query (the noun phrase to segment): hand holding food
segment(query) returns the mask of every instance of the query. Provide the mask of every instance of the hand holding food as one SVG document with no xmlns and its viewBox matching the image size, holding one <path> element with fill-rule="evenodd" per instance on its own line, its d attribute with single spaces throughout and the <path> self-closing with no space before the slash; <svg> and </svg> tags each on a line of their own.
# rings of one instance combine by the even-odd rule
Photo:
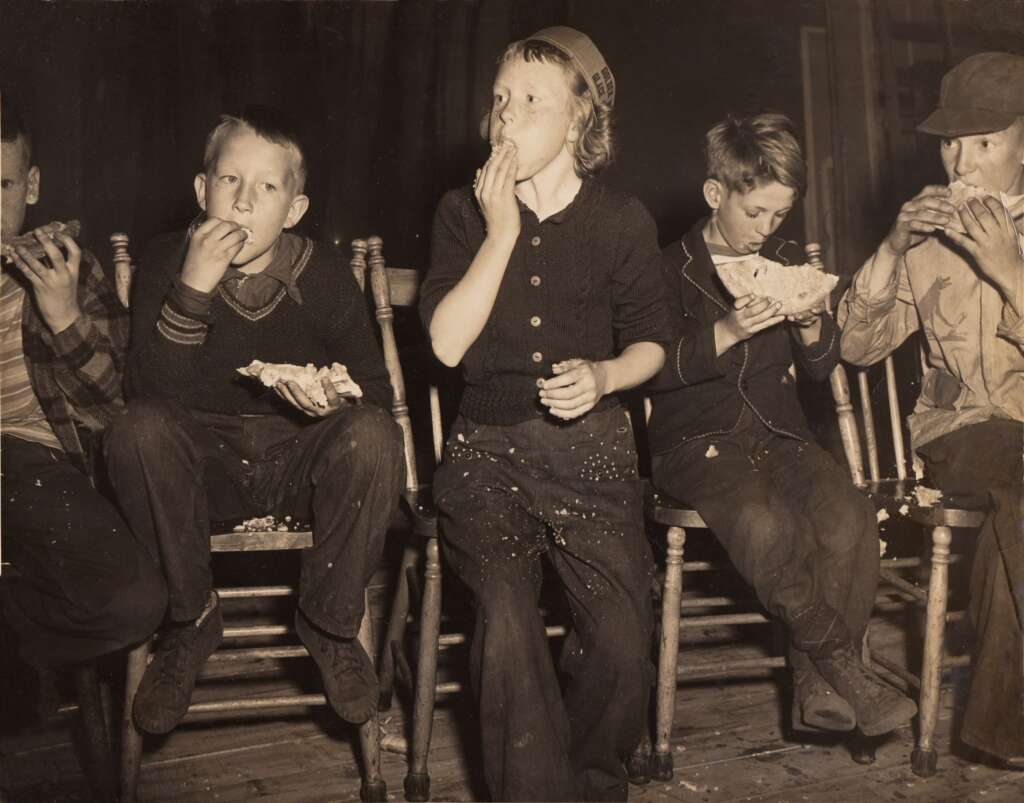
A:
<svg viewBox="0 0 1024 803">
<path fill-rule="evenodd" d="M 603 363 L 573 358 L 552 365 L 553 377 L 542 381 L 540 392 L 540 401 L 555 417 L 567 420 L 579 417 L 594 407 L 605 394 L 607 378 Z"/>
<path fill-rule="evenodd" d="M 956 208 L 952 201 L 950 187 L 932 185 L 926 187 L 917 195 L 903 204 L 891 229 L 884 242 L 894 254 L 901 255 L 924 240 L 929 235 L 938 230 L 944 229 L 955 216 Z"/>
<path fill-rule="evenodd" d="M 765 299 L 774 299 L 779 305 L 778 314 L 783 316 L 800 314 L 821 306 L 838 283 L 838 277 L 807 264 L 792 266 L 779 263 L 758 255 L 743 260 L 716 265 L 717 272 L 726 288 L 737 300 L 745 296 L 755 296 Z"/>
<path fill-rule="evenodd" d="M 283 385 L 287 387 L 291 386 L 302 394 L 298 396 L 293 392 L 294 399 L 282 394 L 283 398 L 293 403 L 307 401 L 318 411 L 327 411 L 331 406 L 331 395 L 337 396 L 340 405 L 340 399 L 358 399 L 363 395 L 360 387 L 349 375 L 345 366 L 335 362 L 329 367 L 318 368 L 312 363 L 302 366 L 292 364 L 270 363 L 255 360 L 247 366 L 236 369 L 240 374 L 258 379 L 263 385 L 277 389 Z M 295 404 L 308 413 L 305 404 Z"/>
<path fill-rule="evenodd" d="M 251 231 L 232 222 L 211 217 L 204 221 L 192 232 L 189 242 L 181 277 L 183 283 L 201 292 L 208 293 L 215 289 L 226 272 L 231 262 L 241 251 L 252 235 Z"/>
<path fill-rule="evenodd" d="M 81 253 L 76 243 L 68 233 L 72 229 L 62 224 L 49 224 L 35 230 L 25 237 L 15 238 L 10 245 L 9 258 L 30 284 L 40 315 L 54 334 L 59 333 L 74 323 L 80 315 L 78 300 L 78 282 Z M 62 244 L 66 255 L 57 247 Z M 8 256 L 6 243 L 4 256 Z"/>
<path fill-rule="evenodd" d="M 15 249 L 19 245 L 28 249 L 31 255 L 38 259 L 42 259 L 47 255 L 33 231 L 29 233 L 6 240 L 0 243 L 0 254 L 3 260 L 13 262 L 13 256 Z M 82 227 L 78 220 L 72 220 L 67 222 L 53 221 L 40 227 L 34 231 L 41 231 L 54 235 L 58 233 L 63 233 L 72 238 L 78 238 Z"/>
<path fill-rule="evenodd" d="M 482 168 L 478 169 L 474 183 L 474 193 L 485 219 L 489 235 L 508 237 L 513 239 L 518 236 L 520 229 L 520 214 L 515 191 L 515 183 L 517 167 L 516 146 L 510 141 L 506 140 L 493 148 L 491 155 Z"/>
</svg>

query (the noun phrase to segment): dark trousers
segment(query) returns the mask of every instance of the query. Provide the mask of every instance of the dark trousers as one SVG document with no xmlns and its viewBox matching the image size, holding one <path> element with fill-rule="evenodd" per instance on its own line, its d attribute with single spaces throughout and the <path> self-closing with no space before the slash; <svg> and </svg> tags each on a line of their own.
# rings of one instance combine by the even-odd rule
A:
<svg viewBox="0 0 1024 803">
<path fill-rule="evenodd" d="M 210 522 L 265 515 L 312 517 L 314 545 L 302 553 L 299 607 L 315 625 L 341 638 L 355 637 L 362 617 L 364 589 L 379 561 L 389 520 L 398 503 L 404 472 L 400 430 L 388 413 L 371 405 L 351 406 L 316 422 L 302 423 L 280 416 L 238 416 L 190 410 L 173 401 L 135 400 L 108 426 L 105 448 L 110 478 L 128 522 L 162 568 L 169 587 L 169 619 L 180 623 L 200 616 L 212 586 L 210 562 Z"/>
<path fill-rule="evenodd" d="M 166 590 L 158 568 L 132 534 L 114 505 L 94 489 L 88 477 L 73 464 L 63 451 L 5 435 L 0 444 L 2 467 L 2 521 L 3 555 L 16 569 L 17 576 L 0 584 L 4 616 L 17 638 L 22 659 L 39 667 L 52 667 L 86 661 L 150 637 L 160 623 L 166 602 Z"/>
<path fill-rule="evenodd" d="M 927 443 L 917 451 L 925 461 L 928 479 L 946 492 L 989 494 L 993 507 L 979 534 L 971 571 L 969 615 L 976 635 L 970 685 L 962 726 L 961 740 L 998 758 L 1024 758 L 1024 668 L 1022 658 L 1021 626 L 1013 597 L 1012 582 L 1020 587 L 1020 601 L 1024 595 L 1024 423 L 994 419 L 969 425 Z"/>
<path fill-rule="evenodd" d="M 876 518 L 872 504 L 853 486 L 848 473 L 816 444 L 783 437 L 771 432 L 748 412 L 735 433 L 690 443 L 652 460 L 655 485 L 696 509 L 725 548 L 739 573 L 751 584 L 763 606 L 788 626 L 792 642 L 791 659 L 795 669 L 807 666 L 808 656 L 825 644 L 844 638 L 858 646 L 867 628 L 879 579 L 879 548 Z"/>
<path fill-rule="evenodd" d="M 471 652 L 472 683 L 479 699 L 485 776 L 494 800 L 626 800 L 627 787 L 623 761 L 641 740 L 653 673 L 651 664 L 652 612 L 649 594 L 653 566 L 642 523 L 642 496 L 631 429 L 625 413 L 616 407 L 564 425 L 542 417 L 511 426 L 477 425 L 461 417 L 456 423 L 434 483 L 446 560 L 477 597 L 476 621 Z M 563 699 L 538 606 L 542 554 L 546 555 L 561 581 L 571 611 L 572 629 L 563 649 L 561 667 L 569 681 Z"/>
</svg>

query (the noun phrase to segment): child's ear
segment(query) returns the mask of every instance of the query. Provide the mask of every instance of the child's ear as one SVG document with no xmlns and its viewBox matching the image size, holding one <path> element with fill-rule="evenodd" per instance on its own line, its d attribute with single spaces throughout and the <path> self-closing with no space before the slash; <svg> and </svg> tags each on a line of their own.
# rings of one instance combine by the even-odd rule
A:
<svg viewBox="0 0 1024 803">
<path fill-rule="evenodd" d="M 194 188 L 198 205 L 205 213 L 206 209 L 206 177 L 204 173 L 198 173 L 194 180 Z"/>
<path fill-rule="evenodd" d="M 727 191 L 723 185 L 717 179 L 707 179 L 703 185 L 703 194 L 706 202 L 710 208 L 717 210 L 724 200 Z"/>
<path fill-rule="evenodd" d="M 286 217 L 283 228 L 287 229 L 293 227 L 298 224 L 308 209 L 309 205 L 309 198 L 304 195 L 296 195 L 291 201 L 287 217 Z"/>
<path fill-rule="evenodd" d="M 37 203 L 39 199 L 40 189 L 40 171 L 38 166 L 33 166 L 28 170 L 27 180 L 26 205 L 33 205 Z"/>
</svg>

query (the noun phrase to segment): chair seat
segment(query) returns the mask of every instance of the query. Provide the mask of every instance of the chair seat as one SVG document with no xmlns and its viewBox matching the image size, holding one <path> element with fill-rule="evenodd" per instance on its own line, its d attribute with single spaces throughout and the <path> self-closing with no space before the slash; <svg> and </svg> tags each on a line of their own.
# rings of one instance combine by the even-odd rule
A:
<svg viewBox="0 0 1024 803">
<path fill-rule="evenodd" d="M 902 516 L 925 526 L 980 527 L 990 507 L 988 495 L 950 494 L 942 493 L 939 498 L 933 500 L 929 497 L 936 492 L 913 479 L 889 480 L 867 482 L 864 489 L 871 498 L 892 516 Z"/>
<path fill-rule="evenodd" d="M 645 516 L 648 520 L 662 525 L 686 528 L 700 528 L 707 529 L 707 525 L 698 513 L 683 502 L 677 500 L 662 492 L 656 490 L 649 481 L 645 481 L 644 502 Z"/>
</svg>

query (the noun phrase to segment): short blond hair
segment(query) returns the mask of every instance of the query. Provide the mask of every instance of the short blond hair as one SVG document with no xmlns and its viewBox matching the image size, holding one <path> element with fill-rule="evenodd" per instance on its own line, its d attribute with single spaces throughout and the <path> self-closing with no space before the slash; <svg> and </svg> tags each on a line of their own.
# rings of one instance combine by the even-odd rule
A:
<svg viewBox="0 0 1024 803">
<path fill-rule="evenodd" d="M 527 62 L 536 61 L 556 64 L 562 67 L 568 78 L 575 115 L 580 134 L 575 144 L 574 155 L 574 166 L 576 174 L 581 177 L 596 175 L 614 160 L 614 141 L 612 127 L 612 108 L 605 102 L 594 97 L 583 74 L 578 71 L 569 57 L 557 47 L 541 40 L 526 39 L 512 42 L 497 61 L 498 67 L 517 58 Z"/>
<path fill-rule="evenodd" d="M 291 173 L 296 194 L 300 194 L 304 189 L 307 173 L 307 165 L 304 151 L 297 133 L 283 116 L 277 112 L 266 107 L 248 107 L 237 115 L 221 114 L 218 123 L 209 133 L 205 144 L 203 162 L 204 172 L 209 175 L 213 169 L 225 141 L 240 130 L 247 130 L 268 141 L 286 148 L 292 152 L 293 158 Z"/>
</svg>

